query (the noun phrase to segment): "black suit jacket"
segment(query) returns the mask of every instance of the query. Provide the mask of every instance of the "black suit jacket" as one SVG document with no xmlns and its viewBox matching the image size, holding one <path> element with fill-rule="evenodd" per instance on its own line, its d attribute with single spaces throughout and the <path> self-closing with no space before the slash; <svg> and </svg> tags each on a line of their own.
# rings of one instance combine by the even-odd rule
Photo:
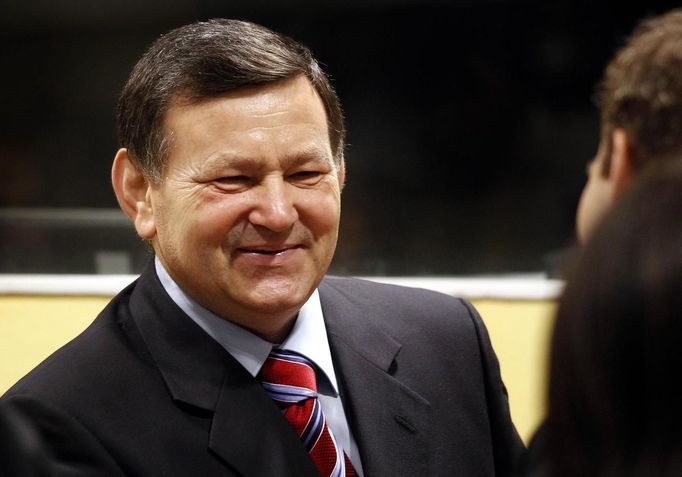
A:
<svg viewBox="0 0 682 477">
<path fill-rule="evenodd" d="M 24 417 L 21 412 L 9 403 L 2 402 L 0 406 L 0 475 L 15 477 L 50 477 L 49 469 L 52 464 L 48 461 L 45 449 L 38 433 L 29 420 Z"/>
<path fill-rule="evenodd" d="M 550 462 L 548 454 L 548 441 L 547 421 L 545 420 L 540 425 L 532 437 L 527 449 L 522 455 L 518 462 L 518 469 L 516 473 L 516 477 L 548 477 L 552 475 L 550 468 Z"/>
<path fill-rule="evenodd" d="M 118 294 L 85 331 L 23 378 L 3 396 L 34 420 L 47 444 L 55 475 L 208 476 L 280 476 L 301 477 L 317 475 L 304 447 L 261 386 L 239 363 L 180 310 L 162 288 L 152 265 L 132 284 Z M 433 292 L 371 283 L 355 279 L 327 278 L 318 287 L 332 354 L 350 427 L 358 444 L 366 477 L 425 476 L 509 476 L 523 446 L 510 420 L 507 398 L 487 333 L 478 314 L 466 302 Z"/>
</svg>

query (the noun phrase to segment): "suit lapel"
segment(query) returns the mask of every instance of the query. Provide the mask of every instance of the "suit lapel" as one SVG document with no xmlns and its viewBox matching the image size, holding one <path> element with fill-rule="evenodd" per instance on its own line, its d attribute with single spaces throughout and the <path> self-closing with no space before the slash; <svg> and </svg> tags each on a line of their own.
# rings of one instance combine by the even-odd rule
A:
<svg viewBox="0 0 682 477">
<path fill-rule="evenodd" d="M 314 466 L 298 437 L 282 416 L 274 403 L 260 385 L 238 362 L 179 309 L 165 292 L 151 265 L 140 278 L 130 302 L 136 324 L 175 402 L 212 412 L 213 416 L 207 447 L 237 473 L 244 476 L 309 477 L 317 476 Z"/>
<path fill-rule="evenodd" d="M 285 420 L 272 400 L 262 389 L 259 383 L 238 364 L 238 369 L 233 369 L 227 374 L 217 402 L 210 436 L 209 448 L 245 476 L 313 477 L 318 475 L 313 464 L 301 442 L 291 426 Z"/>
<path fill-rule="evenodd" d="M 401 345 L 373 324 L 367 316 L 367 307 L 360 309 L 353 298 L 345 295 L 324 282 L 320 287 L 321 301 L 335 367 L 340 384 L 343 401 L 354 437 L 359 447 L 365 475 L 375 477 L 402 475 L 428 475 L 428 453 L 429 403 L 416 392 L 394 378 L 392 374 Z"/>
</svg>

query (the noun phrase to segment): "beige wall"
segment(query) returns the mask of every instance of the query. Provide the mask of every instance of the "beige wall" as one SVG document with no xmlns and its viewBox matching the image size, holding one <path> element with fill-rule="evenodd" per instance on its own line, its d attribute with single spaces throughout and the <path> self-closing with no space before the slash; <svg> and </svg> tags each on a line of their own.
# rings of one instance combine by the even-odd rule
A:
<svg viewBox="0 0 682 477">
<path fill-rule="evenodd" d="M 526 443 L 544 416 L 546 405 L 545 401 L 546 367 L 549 339 L 556 305 L 554 301 L 514 301 L 492 300 L 472 300 L 485 322 L 500 363 L 502 376 L 509 393 L 512 416 L 517 428 Z"/>
<path fill-rule="evenodd" d="M 544 405 L 545 367 L 548 337 L 555 304 L 550 300 L 486 300 L 472 300 L 480 312 L 488 328 L 501 365 L 502 374 L 509 392 L 512 415 L 520 434 L 526 441 L 544 415 Z M 108 301 L 110 297 L 74 296 L 0 295 L 0 394 L 43 359 L 87 326 Z"/>
</svg>

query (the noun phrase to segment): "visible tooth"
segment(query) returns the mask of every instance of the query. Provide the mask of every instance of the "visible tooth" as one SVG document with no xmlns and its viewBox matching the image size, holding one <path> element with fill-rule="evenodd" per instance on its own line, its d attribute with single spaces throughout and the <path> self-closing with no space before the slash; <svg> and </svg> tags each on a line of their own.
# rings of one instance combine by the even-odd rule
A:
<svg viewBox="0 0 682 477">
<path fill-rule="evenodd" d="M 284 250 L 253 250 L 250 252 L 254 253 L 265 254 L 273 255 L 281 252 Z"/>
</svg>

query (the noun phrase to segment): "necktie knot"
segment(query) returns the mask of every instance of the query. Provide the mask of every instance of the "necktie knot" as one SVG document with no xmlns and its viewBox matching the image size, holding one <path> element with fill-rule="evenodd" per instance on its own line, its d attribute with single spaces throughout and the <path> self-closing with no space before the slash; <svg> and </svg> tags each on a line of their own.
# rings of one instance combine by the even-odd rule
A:
<svg viewBox="0 0 682 477">
<path fill-rule="evenodd" d="M 314 368 L 311 361 L 297 353 L 281 350 L 273 350 L 261 369 L 260 378 L 263 386 L 273 399 L 282 405 L 288 403 L 297 403 L 309 398 L 317 398 L 317 388 Z"/>
<path fill-rule="evenodd" d="M 348 458 L 339 446 L 327 424 L 319 402 L 314 368 L 312 362 L 302 355 L 288 350 L 273 350 L 262 367 L 259 377 L 264 388 L 280 407 L 286 420 L 291 424 L 309 453 L 318 470 L 323 477 L 356 477 L 356 473 Z"/>
</svg>

